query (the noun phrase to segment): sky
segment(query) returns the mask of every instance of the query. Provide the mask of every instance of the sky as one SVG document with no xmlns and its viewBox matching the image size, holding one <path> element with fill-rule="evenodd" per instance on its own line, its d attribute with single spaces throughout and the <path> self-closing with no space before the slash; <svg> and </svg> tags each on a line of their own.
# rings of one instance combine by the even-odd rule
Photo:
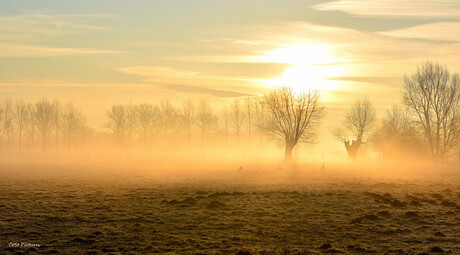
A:
<svg viewBox="0 0 460 255">
<path fill-rule="evenodd" d="M 204 97 L 218 105 L 237 98 L 264 94 L 268 89 L 289 85 L 297 90 L 320 89 L 329 113 L 337 114 L 358 97 L 369 97 L 380 110 L 400 101 L 404 75 L 414 72 L 419 64 L 427 60 L 435 61 L 447 66 L 452 71 L 460 71 L 460 1 L 452 0 L 421 1 L 417 0 L 314 0 L 192 1 L 120 0 L 77 1 L 47 0 L 0 0 L 0 97 L 21 97 L 27 100 L 34 100 L 44 97 L 75 101 L 88 116 L 89 123 L 97 127 L 102 125 L 104 112 L 111 104 L 147 102 L 156 103 L 166 99 L 179 102 L 189 97 Z"/>
</svg>

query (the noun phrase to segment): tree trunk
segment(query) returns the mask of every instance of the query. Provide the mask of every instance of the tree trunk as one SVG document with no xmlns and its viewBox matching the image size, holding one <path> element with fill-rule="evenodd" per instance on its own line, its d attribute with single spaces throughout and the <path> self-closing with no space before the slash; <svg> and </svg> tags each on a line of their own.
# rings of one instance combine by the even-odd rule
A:
<svg viewBox="0 0 460 255">
<path fill-rule="evenodd" d="M 292 152 L 295 145 L 293 142 L 286 142 L 285 153 L 284 162 L 286 163 L 290 163 L 292 158 Z"/>
<path fill-rule="evenodd" d="M 353 160 L 357 160 L 357 154 L 361 144 L 361 141 L 359 140 L 351 140 L 351 144 L 350 141 L 346 141 L 344 142 L 348 156 L 348 159 Z"/>
</svg>

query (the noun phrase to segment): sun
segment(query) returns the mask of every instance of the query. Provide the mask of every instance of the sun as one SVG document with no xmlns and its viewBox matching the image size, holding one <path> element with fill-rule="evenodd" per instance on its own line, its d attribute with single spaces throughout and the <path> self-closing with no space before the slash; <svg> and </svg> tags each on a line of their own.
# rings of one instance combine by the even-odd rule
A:
<svg viewBox="0 0 460 255">
<path fill-rule="evenodd" d="M 297 91 L 318 90 L 332 90 L 337 89 L 340 85 L 337 80 L 332 80 L 328 77 L 338 76 L 341 72 L 341 68 L 336 66 L 323 66 L 301 65 L 293 65 L 285 70 L 282 75 L 268 80 L 268 84 L 272 87 L 290 87 Z"/>
<path fill-rule="evenodd" d="M 278 49 L 267 52 L 264 57 L 266 61 L 274 63 L 280 63 L 291 64 L 281 75 L 268 80 L 267 83 L 270 87 L 290 87 L 297 91 L 316 90 L 332 90 L 336 89 L 341 85 L 338 81 L 330 78 L 342 76 L 344 72 L 343 67 L 339 63 L 343 62 L 342 59 L 332 55 L 329 48 L 325 45 L 307 44 Z"/>
</svg>

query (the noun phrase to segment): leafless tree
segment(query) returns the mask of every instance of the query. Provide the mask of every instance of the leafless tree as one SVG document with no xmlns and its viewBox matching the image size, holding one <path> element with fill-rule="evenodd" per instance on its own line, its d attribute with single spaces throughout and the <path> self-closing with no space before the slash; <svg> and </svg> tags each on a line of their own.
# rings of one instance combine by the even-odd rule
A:
<svg viewBox="0 0 460 255">
<path fill-rule="evenodd" d="M 423 132 L 427 145 L 429 151 L 434 158 L 438 160 L 444 160 L 453 154 L 456 146 L 460 143 L 460 79 L 458 73 L 451 74 L 446 68 L 437 63 L 424 62 L 413 75 L 405 77 L 404 83 L 403 102 L 410 110 L 418 126 Z"/>
<path fill-rule="evenodd" d="M 2 111 L 3 128 L 4 134 L 6 138 L 7 151 L 11 150 L 10 149 L 10 138 L 13 126 L 14 114 L 13 103 L 12 99 L 8 98 L 7 99 L 3 99 L 1 103 Z"/>
<path fill-rule="evenodd" d="M 244 106 L 245 110 L 245 117 L 248 128 L 248 129 L 249 143 L 251 139 L 251 131 L 253 123 L 253 102 L 252 97 L 246 97 Z"/>
<path fill-rule="evenodd" d="M 341 127 L 336 128 L 334 131 L 336 138 L 340 141 L 344 143 L 349 159 L 356 160 L 359 149 L 362 144 L 365 143 L 368 136 L 371 132 L 376 117 L 376 113 L 374 108 L 368 98 L 364 98 L 359 100 L 356 100 L 345 114 L 345 119 Z"/>
<path fill-rule="evenodd" d="M 320 96 L 318 91 L 312 91 L 295 93 L 291 88 L 282 88 L 273 90 L 264 96 L 264 102 L 269 113 L 269 118 L 262 127 L 266 131 L 269 136 L 281 141 L 285 144 L 285 162 L 288 163 L 291 161 L 293 148 L 300 142 L 312 143 L 317 133 L 317 128 L 324 115 L 325 110 L 320 101 Z"/>
<path fill-rule="evenodd" d="M 71 102 L 69 102 L 64 106 L 62 114 L 62 118 L 64 126 L 64 130 L 67 134 L 68 148 L 69 153 L 70 151 L 72 137 L 72 135 L 80 129 L 83 129 L 85 126 L 86 119 L 79 108 L 78 108 Z"/>
<path fill-rule="evenodd" d="M 267 117 L 267 110 L 265 107 L 265 105 L 263 97 L 260 97 L 255 100 L 254 104 L 254 108 L 255 122 L 256 120 L 255 126 L 258 131 L 263 131 L 263 126 L 266 121 Z M 262 144 L 263 142 L 263 132 L 258 132 L 260 138 L 259 143 Z"/>
<path fill-rule="evenodd" d="M 28 118 L 26 124 L 27 122 L 27 129 L 29 136 L 30 142 L 30 146 L 33 148 L 35 144 L 35 133 L 37 126 L 37 117 L 36 104 L 30 103 L 28 103 L 27 106 Z"/>
<path fill-rule="evenodd" d="M 137 125 L 136 125 L 140 140 L 143 142 L 145 149 L 147 149 L 151 142 L 151 140 L 154 134 L 156 129 L 159 116 L 159 110 L 158 106 L 144 103 L 141 103 L 135 107 L 136 111 L 137 118 Z"/>
<path fill-rule="evenodd" d="M 115 136 L 117 144 L 120 149 L 126 134 L 126 110 L 124 105 L 113 105 L 111 109 L 112 110 L 107 111 L 106 116 L 108 117 L 108 121 L 105 123 L 105 127 L 110 128 L 115 135 Z"/>
<path fill-rule="evenodd" d="M 201 142 L 202 148 L 204 143 L 204 138 L 206 134 L 210 129 L 213 123 L 217 121 L 208 102 L 203 98 L 202 98 L 199 103 L 197 107 L 197 117 L 196 115 L 198 126 L 200 127 L 201 131 Z"/>
<path fill-rule="evenodd" d="M 225 140 L 227 146 L 228 139 L 230 116 L 229 110 L 228 110 L 227 106 L 224 106 L 221 113 L 224 128 L 225 136 Z"/>
<path fill-rule="evenodd" d="M 413 124 L 407 111 L 395 104 L 391 109 L 387 109 L 385 115 L 381 121 L 380 125 L 376 129 L 375 131 L 369 138 L 373 145 L 382 152 L 384 156 L 386 155 L 390 157 L 392 156 L 416 154 L 420 154 L 421 142 L 419 138 L 420 137 L 420 133 Z"/>
<path fill-rule="evenodd" d="M 182 115 L 184 124 L 187 128 L 188 134 L 188 146 L 190 152 L 191 144 L 191 132 L 194 120 L 195 110 L 195 105 L 192 100 L 188 99 L 187 101 L 183 102 L 182 109 Z"/>
<path fill-rule="evenodd" d="M 162 101 L 160 107 L 160 114 L 162 126 L 164 127 L 165 143 L 165 155 L 167 158 L 168 154 L 168 146 L 169 134 L 174 133 L 176 132 L 179 127 L 180 114 L 177 109 L 173 107 L 169 100 L 165 100 L 167 101 Z"/>
<path fill-rule="evenodd" d="M 54 117 L 55 112 L 53 103 L 46 99 L 42 99 L 35 104 L 35 111 L 34 111 L 36 123 L 41 135 L 43 151 L 47 150 L 46 149 L 48 138 L 51 134 L 54 122 Z"/>
<path fill-rule="evenodd" d="M 56 154 L 58 151 L 58 146 L 59 136 L 61 131 L 62 123 L 62 112 L 61 105 L 58 99 L 55 99 L 53 102 L 53 123 L 55 130 L 55 148 Z"/>
<path fill-rule="evenodd" d="M 407 134 L 410 128 L 410 119 L 407 113 L 403 109 L 396 105 L 395 104 L 391 110 L 388 110 L 387 108 L 385 117 L 382 121 L 382 125 L 384 130 L 388 136 L 391 136 L 397 134 Z"/>
<path fill-rule="evenodd" d="M 132 138 L 135 130 L 135 126 L 137 122 L 137 116 L 136 111 L 134 106 L 130 102 L 130 104 L 125 106 L 125 117 L 126 121 L 125 123 L 127 139 L 128 139 L 128 146 L 129 150 L 131 150 L 132 144 Z"/>
<path fill-rule="evenodd" d="M 21 154 L 22 150 L 22 146 L 23 130 L 25 127 L 29 118 L 29 115 L 28 106 L 23 99 L 19 99 L 15 101 L 15 112 L 14 116 L 17 124 L 18 129 L 19 141 L 19 151 Z"/>
<path fill-rule="evenodd" d="M 244 118 L 244 112 L 241 105 L 239 100 L 237 99 L 236 99 L 231 106 L 231 124 L 233 128 L 234 128 L 237 135 L 238 148 L 239 146 L 240 140 L 240 136 L 241 128 L 243 124 Z"/>
</svg>

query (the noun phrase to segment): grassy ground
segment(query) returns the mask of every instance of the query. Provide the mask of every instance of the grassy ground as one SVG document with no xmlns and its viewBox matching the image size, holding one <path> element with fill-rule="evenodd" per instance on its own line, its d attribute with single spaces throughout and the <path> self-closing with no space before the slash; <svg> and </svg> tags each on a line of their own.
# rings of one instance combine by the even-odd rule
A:
<svg viewBox="0 0 460 255">
<path fill-rule="evenodd" d="M 177 173 L 169 173 L 169 178 L 162 178 L 162 173 L 146 171 L 117 171 L 87 168 L 18 166 L 2 166 L 0 172 L 0 252 L 15 254 L 51 253 L 62 254 L 242 254 L 311 254 L 334 253 L 359 254 L 369 253 L 384 254 L 429 254 L 439 252 L 460 254 L 460 186 L 457 178 L 400 179 L 338 178 L 317 179 L 295 174 L 284 174 L 289 170 L 278 169 L 271 172 L 273 178 L 267 179 L 267 173 L 261 170 L 250 171 L 242 169 L 224 172 L 217 177 L 210 175 L 205 178 Z"/>
</svg>

